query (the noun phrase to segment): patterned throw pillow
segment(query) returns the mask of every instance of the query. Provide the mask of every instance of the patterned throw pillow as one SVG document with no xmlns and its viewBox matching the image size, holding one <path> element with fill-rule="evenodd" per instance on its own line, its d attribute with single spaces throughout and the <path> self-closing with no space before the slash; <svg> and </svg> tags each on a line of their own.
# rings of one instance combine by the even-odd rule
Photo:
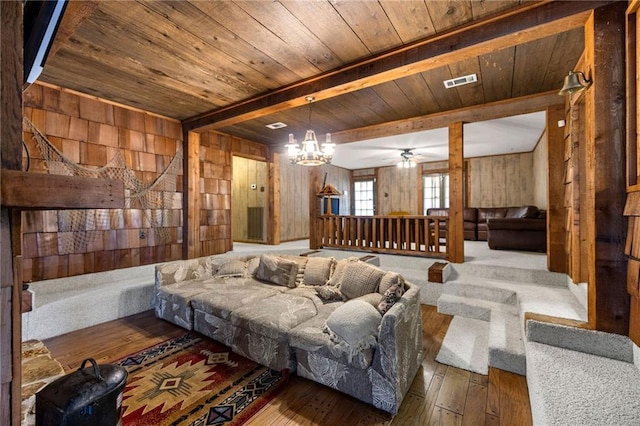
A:
<svg viewBox="0 0 640 426">
<path fill-rule="evenodd" d="M 325 323 L 324 331 L 328 333 L 331 341 L 336 345 L 331 351 L 346 354 L 349 362 L 362 350 L 376 346 L 378 329 L 381 319 L 381 315 L 372 305 L 365 301 L 361 300 L 352 300 L 343 304 L 330 314 Z"/>
<path fill-rule="evenodd" d="M 404 286 L 404 278 L 399 273 L 388 271 L 381 279 L 378 291 L 379 294 L 384 295 L 387 290 L 392 286 L 396 284 L 401 284 L 399 285 Z"/>
<path fill-rule="evenodd" d="M 326 284 L 330 277 L 335 264 L 335 259 L 332 257 L 309 257 L 304 272 L 304 284 L 314 286 L 323 286 Z"/>
<path fill-rule="evenodd" d="M 360 262 L 350 263 L 345 267 L 344 272 L 338 286 L 347 299 L 353 299 L 369 293 L 377 292 L 381 280 L 385 273 L 383 270 L 364 262 Z"/>
<path fill-rule="evenodd" d="M 223 277 L 221 278 L 230 277 L 241 277 L 245 276 L 247 271 L 246 266 L 247 262 L 243 259 L 229 259 L 220 265 L 217 272 L 215 273 L 215 277 Z"/>
<path fill-rule="evenodd" d="M 324 301 L 339 301 L 344 300 L 344 297 L 338 288 L 333 286 L 326 285 L 322 286 L 316 286 L 315 290 L 318 296 Z"/>
<path fill-rule="evenodd" d="M 255 277 L 260 280 L 291 288 L 296 288 L 296 277 L 298 270 L 298 264 L 294 261 L 289 260 L 275 256 L 263 254 L 260 258 L 260 261 L 255 273 Z"/>
<path fill-rule="evenodd" d="M 383 315 L 399 300 L 404 292 L 403 285 L 399 284 L 395 284 L 387 290 L 383 296 L 383 299 L 377 307 L 377 310 Z"/>
</svg>

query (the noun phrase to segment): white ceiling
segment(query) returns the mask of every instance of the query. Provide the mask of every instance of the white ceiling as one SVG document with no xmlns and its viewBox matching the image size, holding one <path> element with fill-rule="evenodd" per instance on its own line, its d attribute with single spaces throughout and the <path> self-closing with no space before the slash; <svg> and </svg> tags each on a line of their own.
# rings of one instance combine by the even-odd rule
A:
<svg viewBox="0 0 640 426">
<path fill-rule="evenodd" d="M 400 154 L 404 148 L 412 149 L 416 162 L 425 162 L 447 160 L 448 156 L 448 132 L 447 127 L 431 130 L 337 145 L 331 164 L 348 169 L 357 169 L 390 166 L 397 164 L 401 159 Z M 467 158 L 514 153 L 529 152 L 533 150 L 544 131 L 546 118 L 544 111 L 528 114 L 468 124 L 464 124 L 464 157 Z"/>
</svg>

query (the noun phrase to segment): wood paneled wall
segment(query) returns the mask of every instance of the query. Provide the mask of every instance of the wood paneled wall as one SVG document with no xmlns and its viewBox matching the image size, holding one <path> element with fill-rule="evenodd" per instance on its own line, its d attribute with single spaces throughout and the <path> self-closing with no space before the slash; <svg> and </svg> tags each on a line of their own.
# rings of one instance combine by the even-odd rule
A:
<svg viewBox="0 0 640 426">
<path fill-rule="evenodd" d="M 548 131 L 545 129 L 533 152 L 533 161 L 532 165 L 533 169 L 533 204 L 542 209 L 547 209 L 548 201 L 548 155 Z"/>
<path fill-rule="evenodd" d="M 256 241 L 256 238 L 250 238 L 248 219 L 249 218 L 248 209 L 258 207 L 263 208 L 261 229 L 263 230 L 261 238 L 257 240 L 262 242 L 266 240 L 266 215 L 267 211 L 266 207 L 267 191 L 267 162 L 237 156 L 233 156 L 232 195 L 232 208 L 233 214 L 232 229 L 233 241 Z"/>
<path fill-rule="evenodd" d="M 286 155 L 279 156 L 280 188 L 280 237 L 281 241 L 288 241 L 309 238 L 309 170 L 307 167 L 291 164 Z"/>
<path fill-rule="evenodd" d="M 533 152 L 526 153 L 474 158 L 469 159 L 469 171 L 470 197 L 468 205 L 472 207 L 497 207 L 531 205 L 535 204 L 534 191 Z"/>
<path fill-rule="evenodd" d="M 412 215 L 423 214 L 419 209 L 419 195 L 418 186 L 422 184 L 420 178 L 421 174 L 420 167 L 406 169 L 393 166 L 391 167 L 383 167 L 378 169 L 377 194 L 377 215 L 387 215 L 391 212 L 396 211 L 405 211 Z"/>
<path fill-rule="evenodd" d="M 137 178 L 145 182 L 151 182 L 164 171 L 182 143 L 182 130 L 179 122 L 52 87 L 34 84 L 24 94 L 24 113 L 64 156 L 80 165 L 98 167 L 105 166 L 119 150 L 123 153 L 127 164 L 134 172 Z M 157 242 L 153 237 L 153 230 L 140 209 L 111 210 L 107 212 L 90 211 L 88 213 L 110 218 L 95 229 L 69 230 L 65 228 L 64 215 L 57 211 L 23 211 L 23 277 L 25 281 L 48 279 L 135 266 L 181 258 L 181 242 L 182 202 L 181 183 L 177 182 L 177 192 L 164 194 L 173 198 L 172 207 L 166 214 L 170 237 L 168 242 Z M 46 172 L 46 165 L 29 132 L 25 128 L 23 136 L 30 155 L 30 172 Z M 70 248 L 64 242 L 71 232 L 84 232 L 91 234 L 90 245 Z"/>
</svg>

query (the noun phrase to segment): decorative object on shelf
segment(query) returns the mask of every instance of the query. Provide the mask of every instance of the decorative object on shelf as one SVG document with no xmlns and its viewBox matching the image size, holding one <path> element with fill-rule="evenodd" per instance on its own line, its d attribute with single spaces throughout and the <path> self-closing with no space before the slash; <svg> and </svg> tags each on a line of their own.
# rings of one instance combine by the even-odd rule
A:
<svg viewBox="0 0 640 426">
<path fill-rule="evenodd" d="M 400 155 L 401 155 L 402 159 L 401 161 L 397 163 L 397 167 L 402 168 L 412 168 L 416 167 L 416 163 L 414 159 L 412 158 L 414 154 L 411 149 L 403 149 L 403 150 Z"/>
<path fill-rule="evenodd" d="M 562 88 L 558 94 L 561 96 L 569 95 L 583 90 L 587 88 L 591 85 L 592 81 L 586 78 L 583 72 L 579 71 L 577 72 L 569 71 L 569 73 L 564 80 L 564 84 Z"/>
<path fill-rule="evenodd" d="M 331 141 L 331 134 L 327 132 L 325 144 L 324 142 L 321 149 L 314 130 L 308 129 L 302 142 L 300 147 L 292 134 L 289 134 L 289 142 L 285 145 L 287 149 L 290 162 L 296 164 L 308 166 L 315 166 L 330 163 L 334 152 L 335 145 Z M 308 96 L 304 99 L 309 103 L 309 128 L 311 128 L 311 103 L 316 99 L 312 96 Z"/>
</svg>

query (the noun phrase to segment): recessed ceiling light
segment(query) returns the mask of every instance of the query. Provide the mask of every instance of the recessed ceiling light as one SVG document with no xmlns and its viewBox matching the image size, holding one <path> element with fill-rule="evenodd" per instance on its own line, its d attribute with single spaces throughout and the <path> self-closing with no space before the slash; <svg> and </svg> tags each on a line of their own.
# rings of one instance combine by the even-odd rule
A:
<svg viewBox="0 0 640 426">
<path fill-rule="evenodd" d="M 274 122 L 276 123 L 272 123 L 265 126 L 270 129 L 278 129 L 283 128 L 288 126 L 284 123 L 280 122 Z"/>
<path fill-rule="evenodd" d="M 477 77 L 476 73 L 472 74 L 447 80 L 444 81 L 444 86 L 447 88 L 451 88 L 471 83 L 476 82 L 478 81 Z"/>
</svg>

